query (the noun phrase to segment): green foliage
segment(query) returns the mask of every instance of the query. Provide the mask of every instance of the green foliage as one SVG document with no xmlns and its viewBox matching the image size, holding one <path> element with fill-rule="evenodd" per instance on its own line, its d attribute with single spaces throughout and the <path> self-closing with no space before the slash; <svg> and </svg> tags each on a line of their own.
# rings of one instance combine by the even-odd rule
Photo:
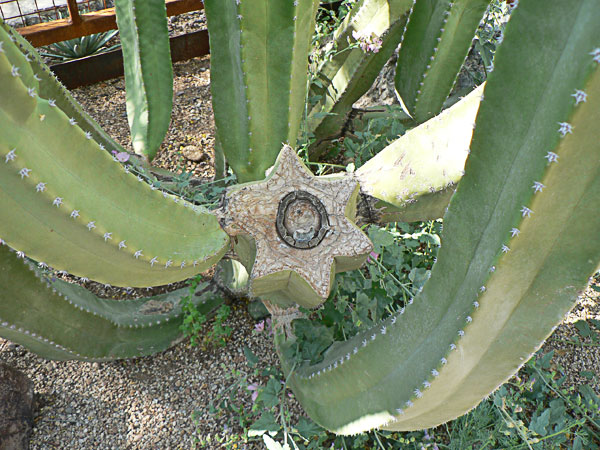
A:
<svg viewBox="0 0 600 450">
<path fill-rule="evenodd" d="M 52 44 L 43 48 L 44 51 L 40 52 L 41 55 L 55 60 L 64 61 L 81 58 L 110 51 L 119 48 L 121 44 L 115 44 L 109 47 L 105 47 L 109 41 L 118 34 L 118 30 L 106 32 L 100 33 L 80 37 Z"/>
<path fill-rule="evenodd" d="M 422 289 L 429 276 L 440 242 L 439 234 L 442 224 L 438 220 L 424 223 L 402 223 L 390 224 L 383 228 L 372 226 L 368 229 L 368 234 L 374 245 L 374 249 L 368 259 L 364 269 L 341 273 L 336 279 L 336 284 L 324 306 L 315 312 L 305 311 L 311 319 L 295 320 L 294 325 L 294 333 L 297 339 L 296 345 L 286 357 L 298 362 L 309 361 L 313 364 L 322 361 L 324 352 L 336 341 L 346 340 L 365 330 L 369 329 L 407 305 L 411 298 Z"/>
<path fill-rule="evenodd" d="M 225 346 L 228 339 L 232 332 L 232 328 L 226 325 L 226 322 L 230 314 L 231 308 L 226 305 L 222 305 L 216 312 L 212 328 L 207 332 L 204 339 L 205 345 L 209 343 L 214 346 Z"/>
<path fill-rule="evenodd" d="M 503 40 L 505 27 L 510 17 L 511 9 L 505 1 L 499 0 L 493 0 L 490 4 L 476 33 L 473 45 L 481 58 L 486 71 L 493 71 L 493 60 L 496 50 Z M 476 85 L 484 81 L 485 73 L 481 77 L 481 74 L 470 70 L 470 74 L 473 78 Z"/>
<path fill-rule="evenodd" d="M 397 106 L 386 106 L 382 108 L 385 112 L 382 116 L 373 118 L 365 122 L 367 126 L 359 130 L 355 130 L 351 135 L 346 135 L 342 142 L 334 144 L 328 153 L 327 158 L 335 158 L 337 152 L 341 152 L 345 160 L 353 164 L 356 170 L 386 147 L 394 140 L 406 132 L 406 127 L 397 118 L 396 114 Z"/>
<path fill-rule="evenodd" d="M 222 196 L 228 186 L 234 185 L 237 177 L 231 173 L 221 179 L 217 179 L 200 184 L 193 178 L 193 172 L 189 172 L 182 169 L 180 173 L 173 174 L 168 181 L 162 181 L 147 170 L 134 168 L 131 168 L 132 172 L 140 175 L 152 186 L 162 191 L 182 198 L 193 204 L 201 206 L 209 210 L 213 210 L 218 207 Z"/>
<path fill-rule="evenodd" d="M 198 288 L 202 289 L 208 286 L 208 282 L 202 281 L 202 276 L 196 276 L 191 282 L 188 295 L 182 297 L 180 301 L 183 313 L 183 321 L 180 327 L 181 332 L 186 336 L 190 338 L 190 345 L 194 346 L 196 345 L 200 334 L 207 319 L 206 315 L 202 314 L 192 303 L 192 297 Z"/>
<path fill-rule="evenodd" d="M 373 431 L 352 436 L 337 436 L 328 432 L 306 417 L 292 419 L 289 408 L 289 400 L 294 395 L 286 386 L 286 381 L 279 369 L 264 365 L 247 347 L 243 349 L 247 359 L 248 371 L 230 371 L 228 381 L 215 403 L 197 410 L 193 416 L 197 423 L 203 415 L 210 414 L 227 421 L 223 435 L 197 436 L 196 448 L 211 448 L 218 443 L 223 448 L 232 450 L 256 441 L 279 446 L 301 450 L 331 448 L 353 450 L 371 449 L 392 450 L 441 450 L 522 449 L 540 450 L 562 448 L 596 450 L 600 448 L 600 398 L 586 385 L 566 387 L 563 368 L 552 363 L 552 352 L 543 355 L 539 353 L 524 365 L 520 372 L 466 415 L 437 428 L 413 432 Z M 251 408 L 246 407 L 250 396 Z"/>
<path fill-rule="evenodd" d="M 188 295 L 182 297 L 180 301 L 183 314 L 183 320 L 180 329 L 184 336 L 190 339 L 190 346 L 196 346 L 201 343 L 204 348 L 211 347 L 220 347 L 225 345 L 228 337 L 231 335 L 232 331 L 231 327 L 227 326 L 226 322 L 230 314 L 230 306 L 223 304 L 216 310 L 210 327 L 206 330 L 206 324 L 209 318 L 205 311 L 199 309 L 193 298 L 197 291 L 203 292 L 208 289 L 210 282 L 203 281 L 203 277 L 199 275 L 192 279 L 191 282 Z"/>
</svg>

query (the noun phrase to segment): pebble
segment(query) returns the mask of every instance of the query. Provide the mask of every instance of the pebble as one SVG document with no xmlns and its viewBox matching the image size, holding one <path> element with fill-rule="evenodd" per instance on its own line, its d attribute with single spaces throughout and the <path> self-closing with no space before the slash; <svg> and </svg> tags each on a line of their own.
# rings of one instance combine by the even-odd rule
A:
<svg viewBox="0 0 600 450">
<path fill-rule="evenodd" d="M 207 154 L 203 150 L 203 149 L 198 147 L 194 145 L 188 145 L 182 148 L 182 153 L 185 158 L 191 161 L 197 162 L 205 159 L 209 159 Z"/>
</svg>

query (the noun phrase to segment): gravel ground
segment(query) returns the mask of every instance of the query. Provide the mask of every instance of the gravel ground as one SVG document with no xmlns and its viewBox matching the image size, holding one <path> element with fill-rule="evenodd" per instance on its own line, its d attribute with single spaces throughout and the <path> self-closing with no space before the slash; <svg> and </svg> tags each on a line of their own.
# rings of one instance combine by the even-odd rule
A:
<svg viewBox="0 0 600 450">
<path fill-rule="evenodd" d="M 234 433 L 239 430 L 225 428 L 228 418 L 203 414 L 196 425 L 191 417 L 194 410 L 204 410 L 219 393 L 231 385 L 231 370 L 249 371 L 242 349 L 246 345 L 259 357 L 262 365 L 278 365 L 269 336 L 252 333 L 254 325 L 243 303 L 235 303 L 227 323 L 234 331 L 225 348 L 204 350 L 192 346 L 186 341 L 163 353 L 150 357 L 132 360 L 103 363 L 55 362 L 41 359 L 15 344 L 0 339 L 0 359 L 24 371 L 34 382 L 38 406 L 31 448 L 35 450 L 59 449 L 96 450 L 191 449 L 197 436 Z M 157 165 L 176 171 L 186 170 L 203 179 L 210 179 L 213 174 L 212 165 L 214 125 L 210 100 L 209 79 L 209 56 L 175 64 L 174 107 L 171 126 L 156 161 Z M 569 384 L 588 383 L 600 394 L 600 348 L 596 346 L 577 346 L 569 343 L 569 339 L 577 333 L 573 323 L 580 319 L 591 318 L 600 319 L 600 297 L 590 289 L 580 299 L 577 305 L 544 346 L 545 350 L 555 349 L 554 365 L 565 368 Z M 130 149 L 125 106 L 124 82 L 122 78 L 75 90 L 74 94 L 88 112 L 121 144 Z M 183 19 L 174 19 L 172 25 L 186 31 L 190 29 Z M 597 372 L 593 382 L 580 376 L 581 371 Z M 245 391 L 242 395 L 250 409 L 250 395 Z M 250 378 L 251 382 L 266 382 Z"/>
<path fill-rule="evenodd" d="M 210 94 L 209 55 L 174 64 L 174 100 L 171 124 L 166 137 L 153 164 L 180 173 L 184 170 L 193 173 L 194 176 L 208 180 L 214 175 L 212 164 L 214 141 L 214 122 Z M 83 106 L 117 142 L 132 152 L 126 111 L 124 78 L 123 77 L 73 90 L 74 96 Z"/>
<path fill-rule="evenodd" d="M 600 343 L 593 343 L 591 338 L 580 339 L 583 345 L 573 345 L 573 337 L 579 336 L 575 323 L 580 320 L 595 319 L 600 321 L 600 293 L 588 288 L 580 297 L 576 305 L 545 343 L 543 349 L 545 353 L 554 349 L 554 357 L 552 361 L 553 368 L 567 376 L 566 383 L 572 385 L 589 384 L 600 396 Z M 581 376 L 581 372 L 591 372 L 596 374 L 593 380 Z M 600 283 L 596 282 L 595 286 L 600 287 Z"/>
<path fill-rule="evenodd" d="M 31 450 L 108 450 L 159 449 L 169 450 L 194 448 L 195 438 L 218 434 L 225 435 L 241 431 L 226 428 L 227 417 L 218 418 L 205 412 L 196 426 L 191 415 L 196 410 L 205 410 L 211 401 L 215 401 L 219 394 L 234 382 L 227 377 L 233 369 L 250 372 L 242 349 L 247 345 L 260 359 L 263 365 L 276 365 L 271 339 L 265 334 L 253 334 L 254 323 L 248 315 L 244 304 L 236 304 L 227 323 L 234 331 L 225 348 L 203 350 L 184 342 L 156 356 L 130 360 L 101 363 L 63 362 L 47 361 L 10 342 L 0 339 L 0 359 L 26 373 L 34 383 L 38 407 L 31 444 Z M 251 408 L 250 393 L 244 392 L 240 395 L 246 402 L 247 408 Z M 267 382 L 250 377 L 250 382 Z"/>
</svg>

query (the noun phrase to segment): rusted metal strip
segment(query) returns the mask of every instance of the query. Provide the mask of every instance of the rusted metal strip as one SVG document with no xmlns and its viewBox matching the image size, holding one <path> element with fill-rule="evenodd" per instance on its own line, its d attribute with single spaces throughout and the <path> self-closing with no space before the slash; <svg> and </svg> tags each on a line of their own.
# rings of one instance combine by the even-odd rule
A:
<svg viewBox="0 0 600 450">
<path fill-rule="evenodd" d="M 60 81 L 69 89 L 92 84 L 121 76 L 123 75 L 123 66 L 121 49 L 54 65 L 51 68 Z M 209 43 L 207 30 L 198 31 L 170 38 L 171 56 L 173 62 L 185 60 L 204 55 L 209 54 Z"/>
<path fill-rule="evenodd" d="M 33 46 L 38 47 L 82 36 L 108 31 L 117 28 L 115 13 L 114 7 L 84 14 L 73 13 L 72 17 L 24 27 L 18 29 L 22 36 L 29 40 Z M 177 15 L 192 11 L 201 10 L 204 8 L 203 4 L 201 0 L 166 0 L 167 12 L 169 16 Z M 71 3 L 75 3 L 75 0 L 68 1 L 69 10 L 71 11 Z"/>
</svg>

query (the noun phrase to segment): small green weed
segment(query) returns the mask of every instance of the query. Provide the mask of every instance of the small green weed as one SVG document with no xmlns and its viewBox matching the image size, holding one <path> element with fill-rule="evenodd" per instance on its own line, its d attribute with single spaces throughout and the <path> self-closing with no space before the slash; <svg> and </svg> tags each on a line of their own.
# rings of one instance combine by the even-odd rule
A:
<svg viewBox="0 0 600 450">
<path fill-rule="evenodd" d="M 189 290 L 189 294 L 180 299 L 183 315 L 183 322 L 180 329 L 185 336 L 190 338 L 190 346 L 196 346 L 201 342 L 204 348 L 210 346 L 217 347 L 224 346 L 232 331 L 231 327 L 227 326 L 226 323 L 231 311 L 229 306 L 223 305 L 217 310 L 211 327 L 203 333 L 204 327 L 208 319 L 206 315 L 201 313 L 192 302 L 192 297 L 196 291 L 208 287 L 208 282 L 204 281 L 200 275 L 192 279 Z"/>
<path fill-rule="evenodd" d="M 131 164 L 126 164 L 127 169 L 144 180 L 154 188 L 169 194 L 176 195 L 195 205 L 199 205 L 210 210 L 217 208 L 220 203 L 221 197 L 223 193 L 228 186 L 236 184 L 236 177 L 231 171 L 226 177 L 200 184 L 193 177 L 193 173 L 180 168 L 178 173 L 174 173 L 170 174 L 168 181 L 161 180 L 145 169 Z M 129 162 L 129 154 L 123 152 L 114 155 L 116 159 L 123 163 Z"/>
<path fill-rule="evenodd" d="M 208 285 L 208 283 L 202 280 L 202 276 L 198 276 L 192 279 L 189 290 L 189 294 L 180 300 L 184 317 L 183 322 L 180 328 L 184 335 L 190 338 L 190 344 L 193 346 L 197 345 L 197 341 L 203 326 L 207 319 L 207 318 L 204 314 L 200 313 L 192 302 L 192 297 L 198 288 L 202 289 Z"/>
<path fill-rule="evenodd" d="M 204 338 L 204 345 L 210 345 L 218 347 L 225 346 L 227 340 L 232 332 L 232 328 L 226 325 L 225 325 L 231 311 L 230 307 L 226 305 L 222 305 L 217 311 L 211 329 L 209 329 Z"/>
<path fill-rule="evenodd" d="M 383 108 L 390 114 L 368 120 L 366 128 L 362 130 L 356 130 L 351 134 L 346 136 L 341 144 L 344 157 L 352 162 L 356 169 L 360 167 L 393 141 L 406 132 L 406 128 L 397 118 L 394 114 L 394 109 L 399 109 L 400 107 L 388 106 Z"/>
</svg>

